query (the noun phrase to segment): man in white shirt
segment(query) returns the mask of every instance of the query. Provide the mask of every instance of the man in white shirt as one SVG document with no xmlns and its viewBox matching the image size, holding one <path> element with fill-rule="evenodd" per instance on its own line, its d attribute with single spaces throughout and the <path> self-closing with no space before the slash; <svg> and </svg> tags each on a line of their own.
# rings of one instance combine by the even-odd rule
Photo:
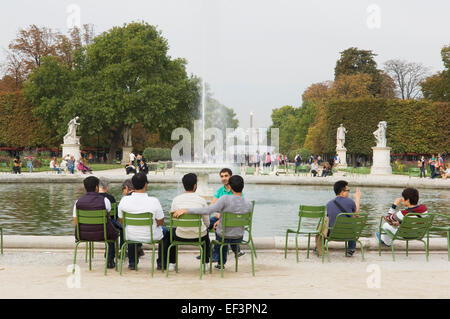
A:
<svg viewBox="0 0 450 319">
<path fill-rule="evenodd" d="M 130 161 L 134 167 L 135 163 L 134 162 L 136 157 L 134 153 L 132 151 L 129 156 L 130 160 Z"/>
<path fill-rule="evenodd" d="M 118 206 L 118 217 L 123 224 L 123 212 L 126 212 L 130 214 L 153 213 L 153 240 L 156 241 L 163 239 L 164 243 L 164 247 L 165 251 L 164 255 L 167 259 L 167 251 L 169 239 L 168 228 L 162 227 L 164 224 L 164 214 L 159 200 L 155 197 L 148 196 L 147 191 L 148 183 L 147 176 L 143 173 L 138 173 L 133 176 L 131 180 L 135 190 L 131 195 L 122 198 Z M 129 240 L 143 242 L 143 243 L 150 242 L 150 230 L 148 226 L 127 226 L 124 232 L 125 240 Z M 136 270 L 135 259 L 135 248 L 133 243 L 128 246 L 129 269 Z M 157 264 L 158 264 L 158 269 L 161 269 L 161 245 L 159 245 Z M 166 264 L 164 260 L 162 261 L 163 269 Z"/>
<path fill-rule="evenodd" d="M 174 211 L 185 208 L 202 208 L 207 207 L 207 203 L 205 199 L 195 193 L 197 188 L 197 176 L 191 172 L 182 177 L 182 182 L 185 189 L 185 193 L 178 195 L 172 200 L 171 211 Z M 178 227 L 174 229 L 172 236 L 174 241 L 198 241 L 199 236 L 198 232 L 198 228 L 188 227 Z M 210 224 L 210 220 L 209 215 L 202 215 L 202 220 L 201 233 L 202 241 L 205 241 L 206 250 L 205 253 L 205 262 L 209 264 L 210 246 L 210 240 L 208 232 L 208 227 Z M 172 248 L 170 252 L 170 263 L 175 263 L 175 248 Z"/>
</svg>

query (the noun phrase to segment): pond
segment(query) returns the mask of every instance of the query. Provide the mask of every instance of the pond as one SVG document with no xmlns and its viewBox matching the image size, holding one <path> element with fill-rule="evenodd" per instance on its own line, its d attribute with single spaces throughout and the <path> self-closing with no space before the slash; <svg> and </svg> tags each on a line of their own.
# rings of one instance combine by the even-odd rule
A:
<svg viewBox="0 0 450 319">
<path fill-rule="evenodd" d="M 72 212 L 74 201 L 84 193 L 84 185 L 70 183 L 64 184 L 0 184 L 0 224 L 3 228 L 5 234 L 34 235 L 73 235 Z M 256 201 L 253 224 L 253 237 L 284 236 L 287 228 L 296 228 L 298 221 L 298 209 L 300 204 L 311 205 L 324 205 L 335 196 L 332 187 L 326 186 L 258 185 L 247 184 L 244 190 L 245 198 Z M 368 226 L 362 236 L 373 236 L 378 226 L 380 217 L 386 213 L 394 200 L 401 195 L 401 188 L 379 188 L 361 187 L 362 196 L 361 201 L 361 211 L 369 214 Z M 422 189 L 420 193 L 420 203 L 426 204 L 429 212 L 449 214 L 450 209 L 450 191 L 442 190 Z M 170 208 L 172 198 L 183 191 L 181 184 L 150 184 L 148 193 L 160 200 L 166 215 Z M 110 193 L 114 195 L 118 200 L 122 197 L 120 184 L 112 184 Z M 221 185 L 213 184 L 211 188 L 216 189 Z M 435 221 L 440 224 L 444 222 L 442 218 Z M 351 194 L 356 190 L 355 186 L 351 188 Z"/>
</svg>

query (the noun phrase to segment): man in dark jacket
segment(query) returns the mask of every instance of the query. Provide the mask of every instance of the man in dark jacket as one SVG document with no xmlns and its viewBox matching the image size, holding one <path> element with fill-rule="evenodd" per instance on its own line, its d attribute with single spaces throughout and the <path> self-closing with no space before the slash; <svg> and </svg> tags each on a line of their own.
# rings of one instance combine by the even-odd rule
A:
<svg viewBox="0 0 450 319">
<path fill-rule="evenodd" d="M 102 196 L 99 192 L 99 179 L 94 176 L 89 176 L 83 181 L 86 192 L 87 193 L 76 201 L 73 210 L 73 220 L 75 227 L 77 223 L 76 215 L 77 209 L 89 211 L 100 210 L 106 210 L 107 214 L 106 234 L 108 240 L 113 240 L 117 239 L 119 233 L 111 221 L 110 215 L 111 207 L 111 203 L 108 198 Z M 104 232 L 103 225 L 79 224 L 79 238 L 77 237 L 77 233 L 75 229 L 75 240 L 100 241 L 104 241 Z M 114 243 L 108 243 L 109 247 L 108 260 L 108 268 L 115 268 L 115 264 L 114 260 L 115 256 L 115 250 Z"/>
</svg>

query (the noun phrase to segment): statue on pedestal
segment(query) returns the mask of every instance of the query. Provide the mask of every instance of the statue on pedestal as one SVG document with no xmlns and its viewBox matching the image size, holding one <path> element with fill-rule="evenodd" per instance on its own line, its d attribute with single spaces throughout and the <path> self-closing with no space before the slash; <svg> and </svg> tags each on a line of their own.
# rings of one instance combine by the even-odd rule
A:
<svg viewBox="0 0 450 319">
<path fill-rule="evenodd" d="M 375 137 L 377 143 L 376 147 L 386 147 L 387 142 L 386 137 L 386 132 L 387 122 L 385 121 L 380 121 L 378 125 L 378 129 L 374 132 L 373 133 Z"/>
<path fill-rule="evenodd" d="M 340 127 L 338 127 L 337 132 L 337 144 L 336 149 L 338 150 L 342 150 L 346 148 L 344 146 L 345 142 L 345 135 L 348 131 L 343 126 L 343 124 L 340 124 Z"/>
<path fill-rule="evenodd" d="M 123 136 L 124 140 L 124 146 L 127 147 L 132 147 L 132 132 L 130 127 L 128 125 L 124 130 Z"/>
<path fill-rule="evenodd" d="M 77 136 L 76 134 L 77 126 L 81 124 L 76 121 L 80 118 L 77 116 L 68 122 L 68 132 L 64 137 L 64 144 L 80 144 L 80 136 Z"/>
</svg>

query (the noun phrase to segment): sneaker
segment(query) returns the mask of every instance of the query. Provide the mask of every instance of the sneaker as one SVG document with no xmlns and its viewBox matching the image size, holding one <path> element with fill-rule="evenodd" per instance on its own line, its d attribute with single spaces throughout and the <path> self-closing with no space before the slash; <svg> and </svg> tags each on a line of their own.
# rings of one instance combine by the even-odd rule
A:
<svg viewBox="0 0 450 319">
<path fill-rule="evenodd" d="M 175 271 L 176 269 L 176 265 L 173 263 L 169 263 L 169 269 L 168 267 L 169 271 Z"/>
<path fill-rule="evenodd" d="M 219 264 L 217 264 L 214 266 L 215 268 L 220 270 L 221 269 L 221 265 Z M 223 269 L 225 269 L 225 266 L 223 266 Z"/>
<path fill-rule="evenodd" d="M 376 232 L 376 236 L 380 243 L 381 243 L 385 246 L 387 247 L 391 247 L 391 246 L 386 244 L 385 242 L 381 240 L 379 232 Z"/>
<path fill-rule="evenodd" d="M 109 261 L 107 265 L 108 270 L 109 269 L 111 269 L 115 268 L 115 262 L 113 261 Z"/>
<path fill-rule="evenodd" d="M 142 247 L 140 247 L 137 249 L 138 255 L 138 257 L 141 257 L 145 255 L 144 251 Z"/>
<path fill-rule="evenodd" d="M 347 257 L 352 257 L 355 251 L 353 250 L 348 250 L 346 256 Z"/>
<path fill-rule="evenodd" d="M 132 270 L 136 270 L 136 266 L 135 265 L 131 265 L 131 263 L 128 267 L 128 269 Z"/>
<path fill-rule="evenodd" d="M 240 251 L 238 254 L 238 257 L 241 257 L 245 255 L 245 252 L 244 251 Z"/>
</svg>

